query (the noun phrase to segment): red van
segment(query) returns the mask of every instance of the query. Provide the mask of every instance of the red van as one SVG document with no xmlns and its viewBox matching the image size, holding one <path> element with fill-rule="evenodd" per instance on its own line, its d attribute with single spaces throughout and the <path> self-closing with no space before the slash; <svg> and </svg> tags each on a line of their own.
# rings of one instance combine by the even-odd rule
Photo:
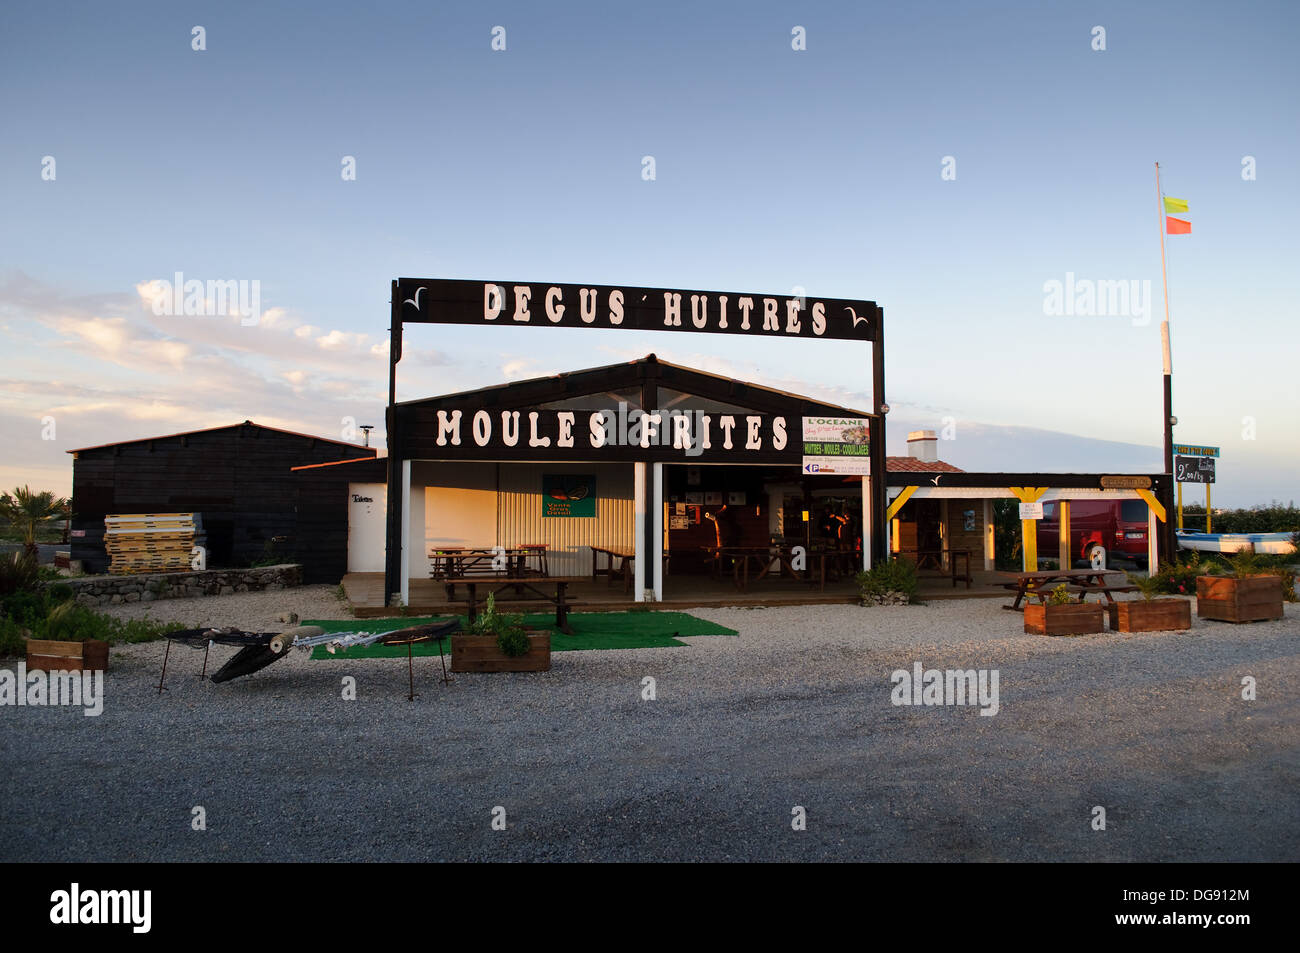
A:
<svg viewBox="0 0 1300 953">
<path fill-rule="evenodd" d="M 1148 506 L 1143 500 L 1076 500 L 1070 501 L 1071 550 L 1074 561 L 1081 561 L 1095 568 L 1106 568 L 1108 559 L 1114 557 L 1134 561 L 1145 568 L 1148 558 Z M 1037 534 L 1039 559 L 1054 559 L 1059 549 L 1059 502 L 1044 502 L 1042 519 L 1038 521 Z"/>
</svg>

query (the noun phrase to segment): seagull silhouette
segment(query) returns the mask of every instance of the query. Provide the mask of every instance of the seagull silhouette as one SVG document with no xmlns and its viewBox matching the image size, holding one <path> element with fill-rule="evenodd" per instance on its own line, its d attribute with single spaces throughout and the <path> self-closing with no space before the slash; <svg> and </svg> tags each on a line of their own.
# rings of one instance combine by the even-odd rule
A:
<svg viewBox="0 0 1300 953">
<path fill-rule="evenodd" d="M 412 304 L 418 311 L 420 308 L 419 300 L 421 292 L 425 290 L 425 286 L 420 286 L 415 294 L 414 298 L 405 299 L 405 303 Z"/>
<path fill-rule="evenodd" d="M 933 477 L 931 481 L 934 485 L 938 486 L 939 483 L 942 476 L 941 473 Z"/>
<path fill-rule="evenodd" d="M 868 321 L 869 320 L 867 316 L 858 316 L 853 308 L 847 306 L 843 309 L 849 312 L 853 320 L 853 327 L 856 327 L 859 323 Z"/>
</svg>

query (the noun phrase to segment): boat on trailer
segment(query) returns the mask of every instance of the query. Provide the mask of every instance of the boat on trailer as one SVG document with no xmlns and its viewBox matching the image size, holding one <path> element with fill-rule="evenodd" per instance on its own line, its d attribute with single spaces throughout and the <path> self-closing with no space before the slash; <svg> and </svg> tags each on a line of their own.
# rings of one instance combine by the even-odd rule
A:
<svg viewBox="0 0 1300 953">
<path fill-rule="evenodd" d="M 1222 533 L 1205 533 L 1180 531 L 1176 533 L 1179 548 L 1209 552 L 1232 553 L 1252 549 L 1255 553 L 1272 554 L 1292 554 L 1297 551 L 1292 539 L 1294 534 L 1289 532 L 1232 534 Z"/>
</svg>

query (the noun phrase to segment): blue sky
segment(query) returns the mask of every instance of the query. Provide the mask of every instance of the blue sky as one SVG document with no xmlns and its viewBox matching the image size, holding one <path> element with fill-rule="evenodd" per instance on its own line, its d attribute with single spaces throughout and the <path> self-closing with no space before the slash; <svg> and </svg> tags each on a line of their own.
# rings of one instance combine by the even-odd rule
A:
<svg viewBox="0 0 1300 953">
<path fill-rule="evenodd" d="M 1193 234 L 1169 239 L 1177 440 L 1223 446 L 1215 501 L 1240 505 L 1295 497 L 1300 441 L 1296 409 L 1297 108 L 1296 3 L 1022 3 L 891 4 L 327 3 L 6 4 L 0 14 L 0 262 L 0 424 L 12 456 L 0 462 L 0 480 L 70 489 L 68 448 L 246 419 L 337 437 L 343 416 L 383 426 L 388 280 L 402 275 L 680 287 L 876 299 L 885 308 L 891 453 L 913 427 L 957 426 L 940 455 L 967 469 L 1145 469 L 1158 466 L 1160 431 L 1160 252 L 1153 162 L 1162 162 L 1164 192 L 1189 200 Z M 658 353 L 663 358 L 866 407 L 871 399 L 868 353 L 823 343 L 603 331 L 423 327 L 410 331 L 399 396 L 411 398 Z M 154 316 L 147 283 L 181 271 L 189 278 L 259 280 L 265 317 L 253 328 L 230 317 Z M 1075 278 L 1151 282 L 1150 318 L 1044 314 L 1044 283 Z M 206 28 L 206 51 L 191 50 L 192 26 Z M 341 179 L 342 157 L 356 157 L 356 181 Z M 495 25 L 506 27 L 506 51 L 490 49 Z M 805 27 L 807 50 L 791 49 L 793 27 Z M 955 157 L 956 179 L 941 179 L 943 156 Z M 1255 157 L 1257 178 L 1242 179 L 1242 157 Z M 55 157 L 56 179 L 41 179 L 43 157 Z M 1094 26 L 1105 27 L 1106 50 L 1092 50 Z M 656 179 L 641 178 L 645 155 L 655 157 Z"/>
</svg>

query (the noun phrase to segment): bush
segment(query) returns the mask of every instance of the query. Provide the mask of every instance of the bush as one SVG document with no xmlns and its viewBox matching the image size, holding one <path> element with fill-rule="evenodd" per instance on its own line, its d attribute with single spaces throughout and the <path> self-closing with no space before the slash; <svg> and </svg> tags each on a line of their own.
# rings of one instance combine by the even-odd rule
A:
<svg viewBox="0 0 1300 953">
<path fill-rule="evenodd" d="M 1276 500 L 1268 504 L 1249 508 L 1224 510 L 1215 512 L 1212 517 L 1212 529 L 1219 533 L 1247 533 L 1292 532 L 1300 531 L 1300 509 L 1292 502 L 1286 505 Z M 1184 520 L 1186 528 L 1193 530 L 1204 530 L 1205 511 L 1203 505 L 1184 506 Z"/>
<path fill-rule="evenodd" d="M 21 553 L 13 553 L 0 556 L 0 596 L 6 596 L 12 593 L 34 589 L 40 577 L 40 567 L 34 557 Z"/>
<path fill-rule="evenodd" d="M 1202 565 L 1199 552 L 1193 551 L 1191 556 L 1182 561 L 1167 561 L 1160 564 L 1156 572 L 1149 575 L 1158 592 L 1179 595 L 1196 595 L 1196 577 L 1205 573 L 1208 567 Z"/>
<path fill-rule="evenodd" d="M 915 564 L 906 558 L 898 557 L 893 559 L 876 562 L 870 570 L 859 572 L 855 578 L 864 604 L 868 605 L 885 603 L 895 597 L 901 597 L 906 604 L 919 603 L 919 586 Z"/>
<path fill-rule="evenodd" d="M 16 657 L 25 655 L 25 642 L 23 626 L 13 619 L 5 617 L 0 617 L 0 657 Z"/>
<path fill-rule="evenodd" d="M 494 595 L 489 594 L 485 608 L 469 626 L 467 632 L 473 635 L 490 635 L 495 636 L 498 648 L 510 658 L 527 654 L 531 644 L 523 627 L 523 616 L 519 614 L 511 614 L 499 613 L 496 608 Z"/>
</svg>

